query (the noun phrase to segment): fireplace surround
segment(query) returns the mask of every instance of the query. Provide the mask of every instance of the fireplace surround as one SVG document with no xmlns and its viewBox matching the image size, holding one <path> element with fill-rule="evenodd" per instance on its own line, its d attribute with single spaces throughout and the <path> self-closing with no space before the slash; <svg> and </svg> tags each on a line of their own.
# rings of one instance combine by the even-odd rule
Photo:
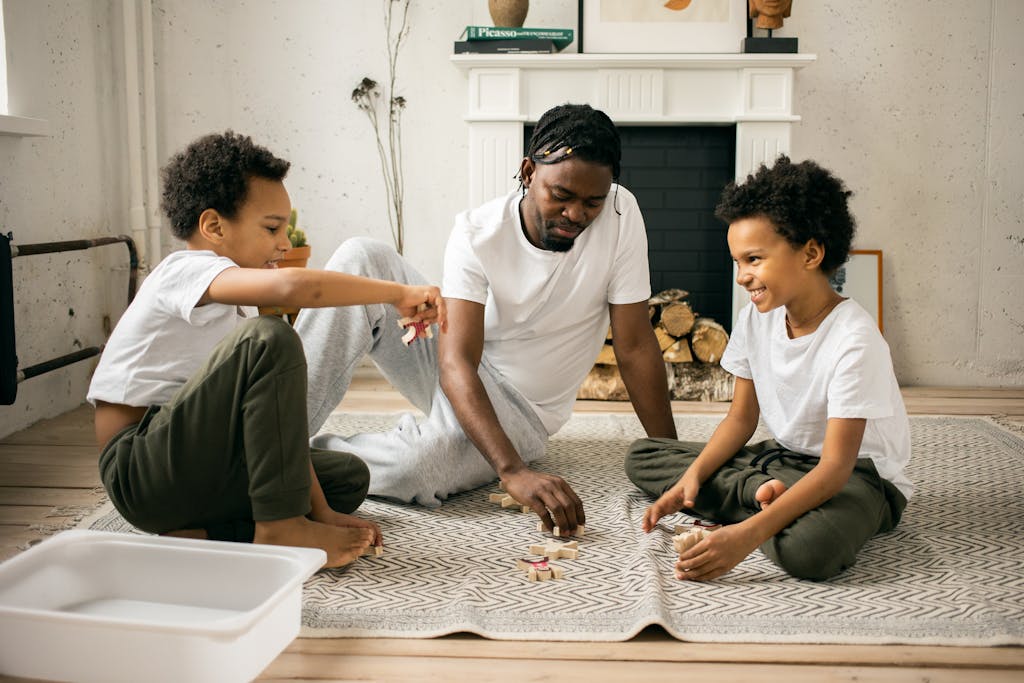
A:
<svg viewBox="0 0 1024 683">
<path fill-rule="evenodd" d="M 513 174 L 523 156 L 525 124 L 535 123 L 548 108 L 566 102 L 584 102 L 604 111 L 619 125 L 642 126 L 735 124 L 735 178 L 743 178 L 760 164 L 790 151 L 793 125 L 801 119 L 794 111 L 793 86 L 796 71 L 817 59 L 812 54 L 675 54 L 671 55 L 619 54 L 488 55 L 463 54 L 450 57 L 453 64 L 467 74 L 468 92 L 465 118 L 468 124 L 469 172 L 469 205 L 475 206 L 514 187 Z M 741 290 L 733 286 L 733 319 L 746 300 Z"/>
</svg>

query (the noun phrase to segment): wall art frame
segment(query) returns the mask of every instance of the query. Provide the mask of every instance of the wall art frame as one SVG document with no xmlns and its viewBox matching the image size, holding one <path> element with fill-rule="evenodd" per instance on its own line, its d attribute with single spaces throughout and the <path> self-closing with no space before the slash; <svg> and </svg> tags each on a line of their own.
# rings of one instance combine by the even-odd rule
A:
<svg viewBox="0 0 1024 683">
<path fill-rule="evenodd" d="M 728 54 L 741 52 L 743 39 L 747 36 L 747 0 L 696 0 L 689 2 L 680 0 L 578 0 L 580 52 L 592 53 L 685 54 Z"/>
</svg>

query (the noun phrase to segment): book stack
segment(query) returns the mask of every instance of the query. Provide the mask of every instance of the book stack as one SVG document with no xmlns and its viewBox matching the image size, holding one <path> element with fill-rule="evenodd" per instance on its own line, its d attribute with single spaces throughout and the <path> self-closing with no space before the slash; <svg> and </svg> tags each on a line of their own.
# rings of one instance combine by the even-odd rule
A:
<svg viewBox="0 0 1024 683">
<path fill-rule="evenodd" d="M 454 54 L 548 54 L 560 51 L 572 42 L 574 33 L 572 29 L 473 26 L 467 26 L 462 35 L 467 39 L 454 42 Z"/>
</svg>

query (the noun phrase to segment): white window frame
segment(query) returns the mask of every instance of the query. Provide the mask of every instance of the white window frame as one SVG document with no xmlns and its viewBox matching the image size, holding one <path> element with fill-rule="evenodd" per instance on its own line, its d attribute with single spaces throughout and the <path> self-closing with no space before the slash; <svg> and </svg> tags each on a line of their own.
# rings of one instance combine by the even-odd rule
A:
<svg viewBox="0 0 1024 683">
<path fill-rule="evenodd" d="M 7 77 L 6 50 L 3 16 L 3 4 L 0 0 L 0 135 L 6 135 L 36 137 L 49 135 L 49 124 L 47 120 L 11 115 L 9 107 Z"/>
</svg>

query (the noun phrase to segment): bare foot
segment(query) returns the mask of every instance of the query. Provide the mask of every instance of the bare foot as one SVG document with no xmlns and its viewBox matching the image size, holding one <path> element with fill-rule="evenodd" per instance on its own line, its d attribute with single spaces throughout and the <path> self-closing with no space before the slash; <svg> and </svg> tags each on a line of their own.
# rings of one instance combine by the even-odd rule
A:
<svg viewBox="0 0 1024 683">
<path fill-rule="evenodd" d="M 783 482 L 776 479 L 772 479 L 759 487 L 755 493 L 755 499 L 760 505 L 762 509 L 766 508 L 788 489 Z"/>
<path fill-rule="evenodd" d="M 181 530 L 177 530 L 166 532 L 159 535 L 166 536 L 196 539 L 201 539 L 205 540 L 208 539 L 208 535 L 205 529 L 183 529 Z"/>
<path fill-rule="evenodd" d="M 383 546 L 382 533 L 379 526 L 373 522 L 361 518 L 328 509 L 319 513 L 312 513 L 309 517 L 315 521 L 325 524 L 340 527 L 366 528 L 374 531 L 373 545 L 378 546 Z"/>
<path fill-rule="evenodd" d="M 327 553 L 326 567 L 337 567 L 346 565 L 358 558 L 374 539 L 374 531 L 368 528 L 339 527 L 313 521 L 303 516 L 281 520 L 256 522 L 253 543 L 319 548 Z"/>
</svg>

